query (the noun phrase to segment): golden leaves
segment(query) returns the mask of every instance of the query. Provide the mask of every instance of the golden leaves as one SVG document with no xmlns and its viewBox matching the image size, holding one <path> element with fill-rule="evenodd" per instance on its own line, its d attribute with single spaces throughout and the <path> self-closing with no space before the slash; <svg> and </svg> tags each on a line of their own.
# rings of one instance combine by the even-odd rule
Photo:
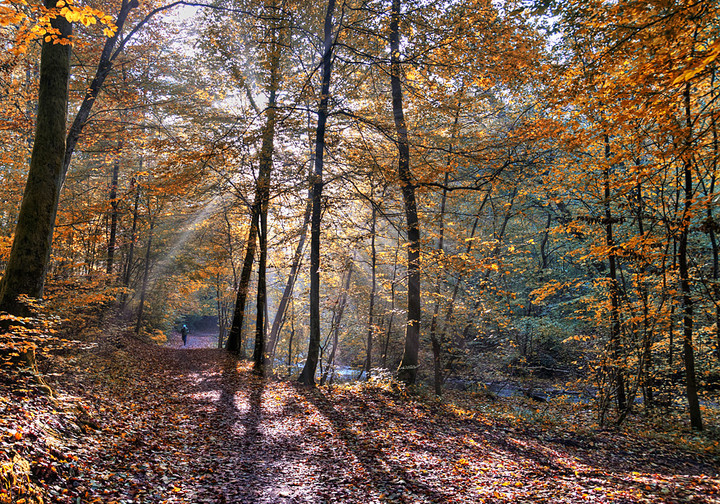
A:
<svg viewBox="0 0 720 504">
<path fill-rule="evenodd" d="M 681 74 L 673 80 L 673 85 L 690 81 L 696 76 L 704 71 L 706 67 L 715 61 L 720 57 L 720 39 L 717 39 L 708 49 L 707 56 L 698 63 L 691 65 Z"/>
<path fill-rule="evenodd" d="M 79 7 L 74 5 L 72 0 L 58 0 L 55 7 L 49 9 L 35 5 L 29 6 L 25 0 L 0 0 L 0 27 L 9 27 L 15 32 L 15 43 L 9 50 L 14 54 L 22 54 L 27 52 L 28 45 L 34 40 L 41 39 L 47 43 L 70 45 L 74 42 L 69 38 L 61 37 L 58 29 L 53 26 L 53 21 L 60 17 L 65 18 L 69 23 L 79 22 L 85 26 L 89 26 L 99 23 L 103 26 L 103 34 L 108 37 L 113 37 L 117 30 L 112 18 L 101 11 L 88 6 Z"/>
</svg>

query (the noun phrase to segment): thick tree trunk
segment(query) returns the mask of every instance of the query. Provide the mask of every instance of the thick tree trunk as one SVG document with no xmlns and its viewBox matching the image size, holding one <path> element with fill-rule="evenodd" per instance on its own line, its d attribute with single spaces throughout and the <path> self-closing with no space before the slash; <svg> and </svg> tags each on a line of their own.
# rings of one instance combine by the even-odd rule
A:
<svg viewBox="0 0 720 504">
<path fill-rule="evenodd" d="M 401 0 L 393 0 L 391 9 L 390 32 L 390 43 L 392 106 L 397 138 L 398 158 L 398 172 L 402 189 L 406 219 L 408 246 L 408 284 L 407 319 L 404 354 L 398 370 L 398 379 L 408 385 L 414 385 L 417 379 L 421 315 L 420 271 L 420 234 L 414 185 L 410 171 L 409 142 L 403 107 L 400 58 L 400 35 L 399 28 L 401 13 Z"/>
<path fill-rule="evenodd" d="M 320 347 L 320 314 L 319 309 L 320 269 L 320 246 L 321 200 L 323 184 L 322 179 L 326 126 L 328 115 L 329 95 L 332 67 L 333 45 L 333 30 L 332 21 L 336 0 L 329 0 L 324 23 L 324 39 L 322 69 L 322 81 L 317 123 L 315 149 L 315 165 L 313 185 L 311 228 L 310 300 L 310 335 L 306 362 L 298 381 L 307 385 L 314 386 Z"/>
<path fill-rule="evenodd" d="M 266 336 L 266 324 L 265 320 L 267 297 L 266 279 L 267 245 L 267 216 L 266 212 L 262 212 L 260 216 L 259 249 L 257 301 L 255 339 L 254 343 L 253 362 L 253 368 L 254 372 L 261 375 L 264 374 L 265 346 Z"/>
<path fill-rule="evenodd" d="M 255 253 L 258 230 L 259 212 L 256 211 L 256 205 L 253 205 L 251 213 L 251 220 L 243 267 L 241 271 L 236 300 L 231 327 L 226 347 L 228 351 L 238 354 L 242 353 L 242 332 L 245 308 Z"/>
<path fill-rule="evenodd" d="M 17 300 L 19 295 L 26 295 L 33 298 L 42 298 L 45 278 L 49 261 L 54 227 L 63 175 L 63 160 L 65 153 L 65 137 L 68 102 L 68 86 L 70 70 L 70 45 L 55 44 L 51 41 L 42 43 L 37 120 L 29 171 L 17 223 L 12 247 L 3 278 L 0 282 L 0 310 L 17 315 L 29 315 L 27 307 Z M 50 22 L 58 32 L 58 37 L 67 42 L 71 34 L 72 28 L 65 18 L 58 16 Z M 54 8 L 57 0 L 45 0 L 45 7 Z"/>
</svg>

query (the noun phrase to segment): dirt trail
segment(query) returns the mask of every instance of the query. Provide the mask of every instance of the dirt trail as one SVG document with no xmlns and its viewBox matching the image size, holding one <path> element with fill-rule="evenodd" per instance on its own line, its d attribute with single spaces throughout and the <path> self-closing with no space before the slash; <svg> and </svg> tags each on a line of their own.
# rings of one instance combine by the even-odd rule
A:
<svg viewBox="0 0 720 504">
<path fill-rule="evenodd" d="M 256 378 L 223 351 L 206 349 L 167 350 L 153 349 L 137 363 L 138 367 L 125 376 L 114 374 L 112 364 L 108 369 L 114 390 L 104 390 L 104 384 L 89 392 L 96 406 L 93 416 L 103 429 L 91 434 L 96 442 L 87 444 L 79 455 L 84 464 L 81 481 L 89 491 L 89 496 L 101 497 L 103 502 L 173 503 L 272 502 L 317 502 L 312 482 L 322 478 L 322 468 L 333 460 L 330 452 L 311 449 L 305 452 L 304 440 L 299 438 L 307 427 L 305 411 L 292 386 L 275 382 L 269 391 L 263 381 Z"/>
<path fill-rule="evenodd" d="M 601 502 L 720 502 L 717 460 L 677 452 L 677 448 L 610 434 L 570 435 L 566 432 L 537 432 L 518 423 L 500 421 L 429 400 L 417 401 L 398 392 L 378 389 L 333 389 L 307 390 L 290 383 L 262 380 L 250 373 L 249 366 L 218 350 L 126 346 L 120 349 L 110 348 L 73 364 L 74 376 L 69 375 L 57 385 L 83 398 L 98 429 L 89 431 L 74 447 L 81 473 L 70 481 L 71 492 L 50 486 L 51 502 L 154 503 L 339 503 L 554 502 L 558 503 Z"/>
<path fill-rule="evenodd" d="M 183 345 L 181 336 L 179 332 L 174 332 L 170 334 L 166 347 L 177 349 L 217 349 L 217 343 L 218 335 L 217 331 L 193 331 L 188 334 L 185 345 Z"/>
</svg>

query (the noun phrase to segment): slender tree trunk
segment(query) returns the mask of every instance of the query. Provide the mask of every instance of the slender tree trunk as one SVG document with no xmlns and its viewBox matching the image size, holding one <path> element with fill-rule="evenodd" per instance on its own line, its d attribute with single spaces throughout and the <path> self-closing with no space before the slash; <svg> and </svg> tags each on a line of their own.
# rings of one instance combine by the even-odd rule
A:
<svg viewBox="0 0 720 504">
<path fill-rule="evenodd" d="M 604 196 L 605 218 L 606 244 L 608 248 L 609 275 L 608 275 L 611 305 L 610 316 L 610 344 L 613 362 L 612 369 L 612 379 L 616 392 L 617 407 L 620 418 L 624 418 L 627 404 L 626 399 L 623 367 L 621 363 L 621 352 L 619 306 L 619 287 L 617 279 L 617 264 L 613 233 L 613 221 L 610 202 L 611 195 L 610 186 L 610 171 L 609 160 L 611 156 L 609 141 L 609 136 L 604 134 L 606 165 L 604 171 Z"/>
<path fill-rule="evenodd" d="M 713 296 L 715 303 L 715 332 L 717 349 L 716 356 L 720 360 L 720 285 L 717 283 L 720 278 L 720 250 L 717 239 L 715 222 L 713 212 L 713 204 L 708 205 L 709 234 L 711 241 L 713 266 L 712 270 L 713 288 Z M 710 189 L 708 194 L 713 195 L 715 191 L 718 157 L 720 155 L 716 119 L 717 114 L 713 114 L 711 121 L 713 158 L 712 159 L 712 168 Z M 711 98 L 713 102 L 716 96 L 715 85 L 715 70 L 713 68 L 711 82 Z"/>
<path fill-rule="evenodd" d="M 398 379 L 408 385 L 414 385 L 417 379 L 421 315 L 420 264 L 420 234 L 415 193 L 415 188 L 410 170 L 409 143 L 403 105 L 401 78 L 400 45 L 400 34 L 401 0 L 392 0 L 390 27 L 390 43 L 392 106 L 397 138 L 398 158 L 398 172 L 402 189 L 406 218 L 408 246 L 408 286 L 407 319 L 404 354 L 398 370 Z"/>
<path fill-rule="evenodd" d="M 517 195 L 518 188 L 514 187 L 511 194 L 508 207 L 499 231 L 495 233 L 496 244 L 490 254 L 490 258 L 495 258 L 499 253 L 502 242 L 509 222 L 512 216 L 512 208 L 514 203 L 514 199 Z M 462 340 L 466 341 L 469 335 L 473 320 L 473 316 L 467 321 L 462 334 Z M 482 303 L 482 298 L 478 298 L 470 314 L 475 314 Z M 491 270 L 487 269 L 482 275 L 483 282 L 488 279 Z"/>
<path fill-rule="evenodd" d="M 65 151 L 65 137 L 68 102 L 68 87 L 70 71 L 70 45 L 55 44 L 51 41 L 42 43 L 38 106 L 35 136 L 27 179 L 10 254 L 0 286 L 0 310 L 16 315 L 29 315 L 29 311 L 25 305 L 18 301 L 18 296 L 25 295 L 34 298 L 42 298 L 45 278 L 49 261 L 54 227 L 63 175 L 62 170 Z M 67 41 L 73 29 L 64 17 L 58 16 L 51 21 L 52 27 L 58 31 L 58 37 Z M 45 0 L 45 7 L 54 8 L 57 0 Z"/>
<path fill-rule="evenodd" d="M 342 292 L 339 302 L 333 326 L 333 347 L 327 361 L 326 369 L 321 378 L 321 384 L 325 384 L 328 378 L 328 374 L 333 366 L 339 341 L 340 328 L 342 319 L 347 301 L 347 295 L 350 284 L 352 272 L 352 263 L 350 263 L 346 274 Z"/>
<path fill-rule="evenodd" d="M 653 367 L 653 360 L 652 347 L 654 339 L 650 321 L 649 293 L 647 289 L 640 280 L 638 286 L 642 303 L 643 319 L 642 356 L 640 360 L 639 371 L 639 381 L 642 385 L 643 399 L 644 406 L 646 410 L 652 408 L 654 400 L 652 371 Z M 636 186 L 637 209 L 636 211 L 638 227 L 638 232 L 641 237 L 645 236 L 643 212 L 643 199 L 642 186 L 639 181 Z M 636 160 L 636 166 L 640 167 L 640 161 Z"/>
<path fill-rule="evenodd" d="M 434 292 L 435 302 L 430 327 L 430 337 L 433 354 L 434 372 L 434 391 L 437 396 L 442 395 L 442 385 L 443 381 L 442 374 L 441 351 L 442 343 L 437 330 L 440 307 L 441 279 L 440 273 L 438 271 Z M 442 261 L 444 252 L 444 215 L 446 206 L 447 194 L 447 190 L 443 188 L 441 200 L 439 222 L 439 234 L 437 250 L 438 252 L 438 261 Z M 443 185 L 447 188 L 449 177 L 449 171 L 446 171 Z"/>
<path fill-rule="evenodd" d="M 141 326 L 144 307 L 146 297 L 150 266 L 150 259 L 153 236 L 154 224 L 154 220 L 151 215 L 148 241 L 146 251 L 143 278 L 141 290 L 140 301 L 138 309 L 136 326 L 135 329 L 135 333 L 139 334 Z"/>
<path fill-rule="evenodd" d="M 382 357 L 382 367 L 387 370 L 387 356 L 393 325 L 395 310 L 395 289 L 397 274 L 398 255 L 401 246 L 400 242 L 401 238 L 398 234 L 398 242 L 396 247 L 393 268 L 393 276 L 391 282 L 391 302 L 390 313 Z"/>
<path fill-rule="evenodd" d="M 304 215 L 298 243 L 296 247 L 287 281 L 276 313 L 273 322 L 268 341 L 268 352 L 269 356 L 268 363 L 271 368 L 280 331 L 284 323 L 287 307 L 290 301 L 301 263 L 305 243 L 307 234 L 307 230 L 310 219 L 312 208 L 312 199 L 310 194 Z"/>
<path fill-rule="evenodd" d="M 462 281 L 462 277 L 459 277 L 454 287 L 448 307 L 445 314 L 443 326 L 443 333 L 441 338 L 443 338 L 450 324 L 454 311 L 455 304 L 459 290 Z M 479 221 L 480 215 L 485 205 L 489 198 L 490 193 L 487 192 L 475 217 L 467 245 L 465 253 L 468 255 L 472 247 L 472 239 L 474 237 Z M 464 346 L 465 342 L 464 337 L 456 335 L 455 339 L 458 346 Z"/>
<path fill-rule="evenodd" d="M 106 39 L 98 64 L 95 76 L 86 91 L 85 95 L 71 126 L 67 133 L 66 143 L 67 147 L 63 159 L 61 180 L 63 181 L 69 167 L 76 146 L 83 130 L 89 118 L 97 97 L 104 83 L 112 68 L 113 62 L 122 50 L 129 37 L 122 40 L 119 48 L 114 48 L 120 38 L 124 25 L 131 10 L 139 6 L 138 0 L 123 0 L 117 17 L 114 23 L 117 29 L 114 35 Z"/>
<path fill-rule="evenodd" d="M 127 256 L 126 265 L 124 271 L 122 284 L 124 288 L 128 289 L 130 284 L 130 279 L 132 271 L 132 265 L 134 258 L 134 251 L 137 234 L 138 211 L 140 194 L 139 187 L 134 177 L 131 181 L 131 188 L 135 191 L 135 195 L 133 209 L 133 218 Z M 128 296 L 127 292 L 123 292 L 121 296 L 120 303 L 121 309 L 125 308 L 127 302 Z"/>
<path fill-rule="evenodd" d="M 218 321 L 218 339 L 217 348 L 222 349 L 226 329 L 225 322 L 225 315 L 223 307 L 221 284 L 221 279 L 219 271 L 216 275 L 216 302 Z"/>
<path fill-rule="evenodd" d="M 369 380 L 371 376 L 372 361 L 373 338 L 375 329 L 374 324 L 374 311 L 376 288 L 377 283 L 376 276 L 376 264 L 377 260 L 376 245 L 376 230 L 377 210 L 373 201 L 371 224 L 371 290 L 369 298 L 367 348 L 365 368 L 366 380 Z M 373 196 L 371 193 L 371 200 Z"/>
<path fill-rule="evenodd" d="M 294 302 L 291 302 L 290 329 L 289 341 L 288 344 L 287 375 L 290 376 L 292 375 L 292 345 L 295 333 L 295 328 L 294 321 L 295 317 L 294 308 Z"/>
<path fill-rule="evenodd" d="M 118 151 L 116 159 L 113 165 L 113 169 L 109 195 L 109 199 L 111 208 L 109 237 L 107 249 L 107 258 L 106 271 L 109 281 L 113 271 L 115 250 L 116 248 L 116 241 L 118 214 L 117 188 L 119 176 L 120 162 L 120 158 L 123 144 L 123 140 L 118 141 Z"/>
<path fill-rule="evenodd" d="M 692 214 L 693 183 L 692 172 L 693 164 L 691 152 L 692 132 L 692 125 L 690 91 L 690 82 L 685 85 L 684 96 L 684 101 L 686 117 L 687 139 L 688 152 L 684 161 L 684 201 L 683 216 L 680 233 L 679 254 L 679 266 L 680 284 L 682 296 L 683 316 L 683 350 L 686 379 L 686 393 L 688 401 L 692 429 L 702 430 L 703 426 L 697 391 L 694 357 L 693 340 L 693 303 L 691 294 L 687 253 L 690 222 Z"/>
<path fill-rule="evenodd" d="M 226 227 L 227 247 L 229 260 L 233 275 L 233 289 L 237 289 L 238 285 L 237 269 L 235 264 L 234 257 L 234 249 L 232 235 L 232 225 L 231 225 L 227 210 L 224 213 L 224 219 L 226 223 Z"/>
<path fill-rule="evenodd" d="M 313 186 L 311 229 L 310 299 L 310 335 L 306 362 L 298 382 L 314 387 L 320 347 L 320 313 L 319 309 L 320 301 L 320 250 L 321 200 L 323 185 L 322 179 L 326 126 L 328 115 L 329 96 L 333 57 L 333 30 L 332 21 L 336 0 L 329 0 L 324 23 L 324 38 L 322 68 L 322 81 L 317 123 L 315 149 L 315 165 Z"/>
</svg>

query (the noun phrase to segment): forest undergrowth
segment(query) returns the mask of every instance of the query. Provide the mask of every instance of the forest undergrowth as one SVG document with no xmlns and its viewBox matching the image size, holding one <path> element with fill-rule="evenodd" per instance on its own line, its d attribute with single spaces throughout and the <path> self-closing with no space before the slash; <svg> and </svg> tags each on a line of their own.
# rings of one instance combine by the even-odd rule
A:
<svg viewBox="0 0 720 504">
<path fill-rule="evenodd" d="M 89 346 L 86 341 L 38 363 L 52 396 L 27 373 L 4 374 L 0 391 L 0 503 L 436 503 L 457 502 L 480 503 L 539 502 L 572 503 L 720 503 L 720 450 L 712 432 L 698 437 L 688 429 L 671 435 L 676 426 L 634 416 L 620 428 L 597 429 L 587 405 L 554 400 L 541 405 L 518 398 L 496 398 L 480 393 L 449 392 L 441 400 L 420 391 L 411 392 L 392 382 L 306 388 L 289 381 L 258 378 L 247 363 L 220 350 L 168 348 L 142 342 L 110 329 Z"/>
</svg>

